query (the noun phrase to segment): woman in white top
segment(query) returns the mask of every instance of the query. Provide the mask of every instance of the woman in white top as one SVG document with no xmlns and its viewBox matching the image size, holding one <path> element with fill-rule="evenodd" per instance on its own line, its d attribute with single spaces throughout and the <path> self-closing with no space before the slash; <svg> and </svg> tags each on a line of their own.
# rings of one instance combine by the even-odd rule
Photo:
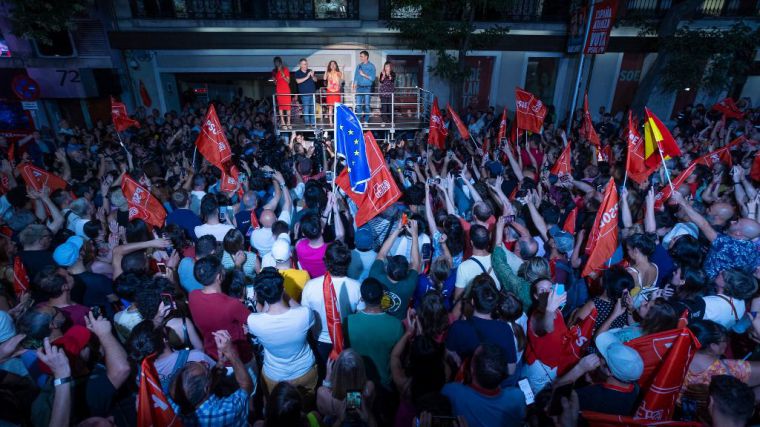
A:
<svg viewBox="0 0 760 427">
<path fill-rule="evenodd" d="M 642 233 L 638 233 L 628 237 L 625 241 L 625 246 L 627 257 L 631 264 L 625 269 L 632 277 L 634 281 L 634 288 L 630 291 L 630 295 L 634 298 L 634 306 L 638 308 L 644 301 L 643 296 L 657 289 L 656 286 L 659 273 L 657 265 L 651 262 L 649 259 L 655 251 L 656 243 L 652 237 Z M 637 298 L 639 294 L 642 294 L 642 298 Z"/>
<path fill-rule="evenodd" d="M 214 236 L 217 242 L 222 242 L 226 234 L 229 230 L 234 229 L 234 226 L 228 223 L 220 222 L 220 208 L 215 196 L 212 194 L 206 194 L 201 202 L 200 211 L 200 216 L 204 223 L 203 225 L 197 226 L 194 229 L 197 239 L 208 234 Z M 232 221 L 225 216 L 225 221 Z"/>
<path fill-rule="evenodd" d="M 268 390 L 272 391 L 278 382 L 287 381 L 299 388 L 306 402 L 313 398 L 313 394 L 317 384 L 317 370 L 313 353 L 307 341 L 307 335 L 314 322 L 314 317 L 308 308 L 299 306 L 293 299 L 286 303 L 284 299 L 284 279 L 276 268 L 266 267 L 255 277 L 255 293 L 257 304 L 257 312 L 250 315 L 247 322 L 249 332 L 258 338 L 264 348 L 263 377 Z"/>
</svg>

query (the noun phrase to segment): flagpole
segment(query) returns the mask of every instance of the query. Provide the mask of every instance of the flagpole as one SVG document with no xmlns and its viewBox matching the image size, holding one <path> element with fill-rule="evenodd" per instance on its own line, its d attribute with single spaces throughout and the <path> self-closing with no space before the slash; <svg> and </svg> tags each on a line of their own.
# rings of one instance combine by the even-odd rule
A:
<svg viewBox="0 0 760 427">
<path fill-rule="evenodd" d="M 580 48 L 580 59 L 573 94 L 572 103 L 567 121 L 567 132 L 571 132 L 573 117 L 576 107 L 579 89 L 585 58 L 585 45 L 588 40 L 594 7 L 594 0 L 590 0 L 589 12 L 587 17 L 586 28 L 585 30 L 582 44 Z"/>
<path fill-rule="evenodd" d="M 666 174 L 667 179 L 671 189 L 671 192 L 675 191 L 675 189 L 671 180 L 670 174 L 665 161 L 662 150 L 658 141 L 657 146 L 658 144 L 658 149 L 661 159 L 662 164 Z"/>
<path fill-rule="evenodd" d="M 131 154 L 127 148 L 126 147 L 120 135 L 120 133 L 118 130 L 116 131 L 117 137 L 122 148 L 123 148 L 127 155 L 127 159 L 131 170 L 133 167 L 131 160 Z"/>
</svg>

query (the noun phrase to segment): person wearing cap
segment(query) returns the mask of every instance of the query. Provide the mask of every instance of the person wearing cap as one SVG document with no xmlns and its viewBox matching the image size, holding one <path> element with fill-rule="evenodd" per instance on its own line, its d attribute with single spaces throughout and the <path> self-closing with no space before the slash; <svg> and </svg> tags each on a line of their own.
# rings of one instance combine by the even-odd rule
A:
<svg viewBox="0 0 760 427">
<path fill-rule="evenodd" d="M 348 340 L 348 345 L 364 358 L 368 377 L 376 384 L 382 385 L 387 391 L 392 391 L 392 381 L 390 369 L 390 356 L 394 346 L 403 335 L 404 331 L 401 321 L 384 311 L 382 307 L 382 302 L 384 295 L 383 284 L 377 279 L 370 277 L 363 281 L 360 288 L 362 300 L 365 305 L 363 309 L 349 316 L 343 326 Z"/>
<path fill-rule="evenodd" d="M 182 228 L 189 238 L 195 241 L 197 238 L 195 234 L 195 227 L 202 225 L 200 218 L 189 208 L 190 204 L 190 198 L 187 192 L 183 189 L 180 189 L 173 192 L 172 195 L 171 200 L 175 208 L 166 218 L 166 225 L 175 224 Z"/>
<path fill-rule="evenodd" d="M 368 277 L 376 279 L 384 285 L 385 295 L 383 299 L 383 307 L 385 311 L 400 320 L 405 318 L 408 306 L 416 288 L 421 263 L 418 245 L 418 222 L 410 219 L 406 225 L 400 223 L 391 233 L 384 243 L 371 267 Z M 397 238 L 404 230 L 411 235 L 411 253 L 410 260 L 401 255 L 386 257 Z"/>
<path fill-rule="evenodd" d="M 65 268 L 74 279 L 75 283 L 71 298 L 76 301 L 80 301 L 86 306 L 90 307 L 101 306 L 107 318 L 111 319 L 114 313 L 111 303 L 120 300 L 114 293 L 112 281 L 106 276 L 88 271 L 84 265 L 83 254 L 84 240 L 78 236 L 71 236 L 62 244 L 57 247 L 53 253 L 53 258 L 59 266 Z"/>
<path fill-rule="evenodd" d="M 604 382 L 583 387 L 576 390 L 578 395 L 581 410 L 624 416 L 632 416 L 637 408 L 639 393 L 640 389 L 637 383 L 644 370 L 644 363 L 638 352 L 622 343 L 613 333 L 605 332 L 596 337 L 595 342 L 598 353 L 585 356 L 567 373 L 556 382 L 555 387 L 566 384 L 572 383 L 587 373 L 597 369 L 606 378 Z"/>
<path fill-rule="evenodd" d="M 299 303 L 301 302 L 301 295 L 306 283 L 311 279 L 307 271 L 294 268 L 291 258 L 292 253 L 290 243 L 290 239 L 287 233 L 282 233 L 274 243 L 270 252 L 265 258 L 269 258 L 276 268 L 284 278 L 284 290 L 288 297 Z M 261 265 L 264 266 L 264 261 Z"/>
<path fill-rule="evenodd" d="M 352 252 L 352 257 L 349 269 L 348 276 L 362 283 L 368 277 L 371 267 L 377 256 L 377 252 L 374 250 L 375 244 L 375 240 L 372 229 L 369 225 L 364 225 L 356 230 L 354 237 L 354 242 L 355 248 Z"/>
</svg>

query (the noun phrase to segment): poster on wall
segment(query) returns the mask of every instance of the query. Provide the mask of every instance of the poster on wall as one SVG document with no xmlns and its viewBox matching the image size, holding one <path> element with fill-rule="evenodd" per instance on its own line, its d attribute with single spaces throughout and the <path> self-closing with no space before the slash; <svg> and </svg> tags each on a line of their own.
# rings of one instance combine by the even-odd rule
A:
<svg viewBox="0 0 760 427">
<path fill-rule="evenodd" d="M 615 18 L 617 7 L 617 0 L 605 0 L 594 5 L 591 24 L 589 30 L 584 49 L 584 54 L 604 54 L 609 43 L 610 34 Z"/>
<path fill-rule="evenodd" d="M 567 51 L 569 53 L 576 53 L 580 52 L 583 46 L 588 11 L 584 1 L 573 0 L 569 10 L 568 36 Z"/>
</svg>

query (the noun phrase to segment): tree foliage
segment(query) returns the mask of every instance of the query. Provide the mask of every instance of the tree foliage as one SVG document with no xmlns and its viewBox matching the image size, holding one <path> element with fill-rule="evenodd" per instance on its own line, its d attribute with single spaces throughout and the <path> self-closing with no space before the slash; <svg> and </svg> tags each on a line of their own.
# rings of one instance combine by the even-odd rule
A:
<svg viewBox="0 0 760 427">
<path fill-rule="evenodd" d="M 662 90 L 670 91 L 680 90 L 686 87 L 695 88 L 702 88 L 714 93 L 730 88 L 735 77 L 747 74 L 753 61 L 756 48 L 760 45 L 760 29 L 753 30 L 741 21 L 728 28 L 693 29 L 687 26 L 680 28 L 673 37 L 664 40 L 663 49 L 671 54 L 660 80 Z"/>
<path fill-rule="evenodd" d="M 72 18 L 87 11 L 88 0 L 57 0 L 53 1 L 35 0 L 7 0 L 11 7 L 10 18 L 13 34 L 29 39 L 34 39 L 38 42 L 47 45 L 52 45 L 52 35 L 61 31 L 72 28 Z"/>
<path fill-rule="evenodd" d="M 508 27 L 496 24 L 489 24 L 478 27 L 475 22 L 475 16 L 487 15 L 493 10 L 504 10 L 511 4 L 509 0 L 390 0 L 391 16 L 387 23 L 388 28 L 399 31 L 399 37 L 410 49 L 436 53 L 437 63 L 427 69 L 435 75 L 451 83 L 455 94 L 461 91 L 462 84 L 471 71 L 465 62 L 467 52 L 494 46 L 497 40 L 509 31 Z M 454 102 L 460 102 L 458 98 L 454 95 Z M 456 56 L 449 52 L 453 50 L 457 51 Z"/>
</svg>

